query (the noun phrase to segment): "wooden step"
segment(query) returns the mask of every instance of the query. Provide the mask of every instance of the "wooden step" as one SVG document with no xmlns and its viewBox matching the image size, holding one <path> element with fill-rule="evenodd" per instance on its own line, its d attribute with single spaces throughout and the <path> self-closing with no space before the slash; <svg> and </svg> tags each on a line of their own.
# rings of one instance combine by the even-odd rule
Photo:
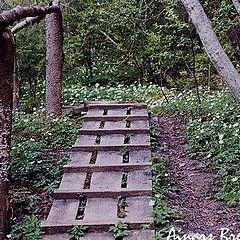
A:
<svg viewBox="0 0 240 240">
<path fill-rule="evenodd" d="M 85 189 L 80 192 L 78 191 L 72 192 L 74 191 L 67 191 L 69 190 L 64 191 L 57 189 L 53 194 L 54 199 L 79 199 L 79 196 L 83 196 L 82 195 L 89 199 L 90 198 L 105 198 L 109 197 L 113 198 L 124 197 L 128 197 L 133 196 L 131 197 L 146 196 L 152 196 L 152 189 L 141 190 L 137 189 L 136 190 L 132 189 L 128 189 L 120 191 L 114 190 L 94 191 Z"/>
<path fill-rule="evenodd" d="M 149 118 L 149 116 L 147 115 L 131 115 L 127 116 L 123 115 L 103 115 L 91 116 L 85 115 L 84 117 L 84 121 L 124 121 L 128 120 L 133 121 L 148 120 Z"/>
<path fill-rule="evenodd" d="M 91 172 L 118 172 L 125 171 L 142 170 L 144 171 L 152 165 L 151 163 L 137 164 L 133 164 L 125 163 L 127 164 L 111 165 L 100 165 L 96 164 L 92 165 L 68 165 L 64 166 L 64 173 L 71 173 L 84 172 L 82 173 Z"/>
<path fill-rule="evenodd" d="M 80 129 L 79 132 L 80 135 L 97 135 L 101 135 L 118 134 L 147 134 L 149 133 L 149 129 L 129 129 L 123 128 L 125 129 L 93 129 Z"/>
<path fill-rule="evenodd" d="M 127 144 L 123 145 L 74 145 L 71 149 L 72 152 L 81 151 L 95 151 L 93 150 L 100 151 L 120 151 L 125 149 L 132 150 L 145 150 L 150 148 L 150 144 Z"/>
<path fill-rule="evenodd" d="M 124 240 L 153 240 L 154 232 L 153 230 L 142 230 L 138 231 L 128 231 L 128 236 L 125 237 Z M 81 240 L 114 240 L 114 238 L 110 232 L 107 232 L 103 233 L 86 233 L 82 238 L 81 236 Z M 49 235 L 45 236 L 42 240 L 69 240 L 69 235 L 67 234 L 58 234 L 56 235 Z"/>
</svg>

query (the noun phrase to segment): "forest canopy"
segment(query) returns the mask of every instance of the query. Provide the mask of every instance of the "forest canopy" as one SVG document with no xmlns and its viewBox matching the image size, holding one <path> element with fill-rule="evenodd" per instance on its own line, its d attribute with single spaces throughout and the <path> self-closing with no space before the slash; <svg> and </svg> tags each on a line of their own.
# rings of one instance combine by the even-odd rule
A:
<svg viewBox="0 0 240 240">
<path fill-rule="evenodd" d="M 70 0 L 61 2 L 64 26 L 64 58 L 63 81 L 65 88 L 72 84 L 91 85 L 96 83 L 107 84 L 142 82 L 151 82 L 166 86 L 181 88 L 188 86 L 192 87 L 195 77 L 201 84 L 215 87 L 219 79 L 203 48 L 197 33 L 181 3 L 175 0 L 149 1 L 140 0 L 127 1 L 123 0 L 101 1 Z M 38 106 L 44 97 L 45 50 L 44 29 L 44 22 L 16 34 L 17 48 L 18 78 L 20 82 L 21 96 L 25 103 L 28 111 Z M 231 1 L 210 0 L 201 1 L 219 39 L 226 52 L 237 68 L 240 55 L 239 47 L 240 43 L 239 39 L 240 35 L 239 16 Z M 2 3 L 2 9 L 9 9 L 17 5 L 46 5 L 48 2 L 23 0 L 15 1 L 6 1 Z"/>
</svg>

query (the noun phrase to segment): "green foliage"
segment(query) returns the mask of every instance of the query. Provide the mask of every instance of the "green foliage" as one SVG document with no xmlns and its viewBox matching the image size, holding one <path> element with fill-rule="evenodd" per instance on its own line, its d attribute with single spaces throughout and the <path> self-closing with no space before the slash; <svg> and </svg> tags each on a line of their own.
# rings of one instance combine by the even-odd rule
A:
<svg viewBox="0 0 240 240">
<path fill-rule="evenodd" d="M 41 235 L 42 233 L 40 229 L 40 222 L 37 218 L 36 216 L 32 215 L 28 216 L 26 216 L 22 225 L 15 225 L 12 230 L 10 235 L 6 236 L 11 240 L 17 240 L 21 239 L 26 240 L 39 240 L 41 239 Z"/>
<path fill-rule="evenodd" d="M 62 2 L 62 8 L 64 23 L 65 39 L 64 46 L 65 60 L 63 74 L 65 92 L 74 84 L 85 85 L 99 83 L 103 84 L 124 83 L 130 83 L 137 81 L 144 83 L 148 82 L 161 83 L 180 88 L 193 85 L 191 77 L 194 70 L 200 82 L 205 85 L 210 85 L 215 76 L 215 72 L 210 63 L 194 27 L 190 24 L 185 9 L 175 0 L 148 1 L 138 0 L 127 1 L 123 0 L 101 1 L 84 1 L 71 0 Z M 44 24 L 42 23 L 22 31 L 16 35 L 17 45 L 18 72 L 21 89 L 21 96 L 24 111 L 31 112 L 44 100 L 44 67 L 45 57 Z M 238 66 L 240 44 L 238 40 L 240 34 L 239 17 L 233 6 L 231 0 L 223 1 L 218 0 L 213 2 L 209 0 L 203 2 L 206 11 L 224 48 L 234 63 Z M 4 1 L 3 8 L 8 9 L 18 4 L 24 5 L 41 4 L 39 1 L 15 0 L 11 2 Z M 207 76 L 209 80 L 205 81 Z"/>
<path fill-rule="evenodd" d="M 58 176 L 62 167 L 66 162 L 67 157 L 63 154 L 63 150 L 67 150 L 71 146 L 74 141 L 77 130 L 80 126 L 76 124 L 77 120 L 71 120 L 68 116 L 64 116 L 58 119 L 58 118 L 46 120 L 42 112 L 36 112 L 31 115 L 16 115 L 14 119 L 13 129 L 12 150 L 12 155 L 11 170 L 14 181 L 25 185 L 27 184 L 38 188 L 48 186 L 49 190 L 58 184 Z M 46 179 L 43 174 L 43 173 L 48 175 Z"/>
<path fill-rule="evenodd" d="M 110 227 L 109 231 L 113 233 L 112 234 L 115 239 L 116 240 L 121 240 L 126 236 L 128 235 L 128 224 L 124 222 L 118 221 L 120 222 L 118 222 L 112 226 Z"/>
<path fill-rule="evenodd" d="M 150 105 L 158 105 L 162 99 L 163 95 L 161 89 L 156 85 L 151 84 L 147 85 L 138 83 L 133 83 L 135 84 L 127 85 L 120 84 L 117 86 L 101 86 L 98 84 L 95 85 L 95 87 L 90 87 L 78 85 L 73 85 L 67 89 L 63 90 L 63 99 L 65 105 L 77 105 L 84 101 L 97 101 L 101 100 L 110 101 L 127 101 L 144 102 Z M 170 93 L 166 88 L 164 91 Z"/>
<path fill-rule="evenodd" d="M 74 226 L 68 231 L 70 239 L 71 240 L 78 240 L 85 235 L 88 229 L 88 227 L 87 226 L 77 225 L 79 226 Z"/>
<path fill-rule="evenodd" d="M 11 185 L 13 214 L 12 223 L 14 232 L 15 227 L 22 225 L 21 221 L 24 216 L 34 214 L 39 217 L 41 217 L 45 215 L 48 209 L 50 194 L 58 185 L 62 175 L 63 167 L 66 163 L 68 159 L 68 155 L 66 153 L 74 142 L 82 121 L 81 117 L 77 118 L 73 118 L 67 115 L 64 115 L 60 118 L 45 119 L 43 112 L 39 111 L 32 114 L 20 114 L 14 115 L 11 164 Z"/>
<path fill-rule="evenodd" d="M 156 229 L 155 239 L 160 240 L 165 239 L 168 235 L 169 231 L 171 228 L 171 220 L 178 218 L 178 214 L 176 210 L 169 207 L 167 203 L 167 195 L 169 192 L 174 190 L 172 186 L 169 185 L 168 173 L 166 168 L 167 160 L 159 155 L 157 152 L 159 147 L 158 139 L 160 134 L 158 129 L 156 123 L 152 122 L 150 128 L 151 143 L 152 155 L 152 166 L 147 169 L 147 173 L 148 172 L 152 174 L 153 199 L 151 204 L 153 208 L 152 210 L 154 218 Z"/>
<path fill-rule="evenodd" d="M 238 105 L 227 91 L 209 91 L 206 89 L 200 89 L 200 93 L 202 100 L 202 105 L 198 104 L 196 96 L 193 91 L 189 91 L 184 94 L 179 94 L 171 98 L 170 104 L 164 104 L 160 107 L 155 109 L 157 112 L 168 111 L 174 112 L 178 114 L 185 114 L 187 118 L 186 132 L 191 152 L 196 153 L 203 153 L 209 160 L 209 166 L 216 172 L 217 176 L 216 182 L 218 189 L 216 196 L 218 199 L 226 201 L 231 206 L 240 202 L 240 188 L 239 184 L 240 170 L 239 158 L 240 154 L 240 149 L 239 145 L 240 139 L 240 127 L 239 123 L 240 119 L 240 110 Z"/>
</svg>

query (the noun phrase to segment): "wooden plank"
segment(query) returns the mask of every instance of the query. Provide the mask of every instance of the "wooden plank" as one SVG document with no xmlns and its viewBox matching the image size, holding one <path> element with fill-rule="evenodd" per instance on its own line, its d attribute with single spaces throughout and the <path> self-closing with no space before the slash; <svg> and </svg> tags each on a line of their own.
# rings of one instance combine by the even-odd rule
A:
<svg viewBox="0 0 240 240">
<path fill-rule="evenodd" d="M 144 171 L 132 171 L 128 173 L 128 189 L 140 189 L 144 190 L 148 189 L 151 190 L 152 188 L 152 184 L 151 175 L 147 173 Z"/>
<path fill-rule="evenodd" d="M 133 134 L 145 134 L 149 133 L 149 129 L 143 129 L 137 128 L 139 129 L 132 129 L 134 128 L 129 129 L 123 128 L 124 129 L 119 128 L 117 129 L 85 129 L 81 129 L 79 130 L 79 134 L 84 135 L 95 135 L 100 134 L 100 135 L 117 134 L 128 134 L 126 133 Z"/>
<path fill-rule="evenodd" d="M 124 146 L 122 145 L 80 145 L 74 145 L 71 150 L 73 151 L 71 152 L 80 151 L 87 151 L 87 152 L 96 150 L 99 151 L 120 151 L 124 148 L 126 148 L 130 150 L 141 150 L 148 149 L 150 148 L 150 144 L 125 144 Z"/>
<path fill-rule="evenodd" d="M 49 214 L 47 220 L 43 222 L 43 225 L 62 224 L 70 224 L 75 221 L 76 216 L 79 204 L 79 200 L 73 199 L 68 199 L 66 200 L 54 200 Z"/>
<path fill-rule="evenodd" d="M 69 161 L 68 165 L 85 165 L 89 164 L 92 153 L 92 151 L 80 151 L 76 152 L 72 152 L 70 158 L 70 163 Z"/>
<path fill-rule="evenodd" d="M 115 172 L 124 171 L 143 170 L 143 171 L 145 170 L 152 165 L 150 162 L 149 163 L 135 164 L 128 164 L 130 163 L 115 165 L 117 164 L 101 165 L 96 164 L 94 165 L 68 165 L 64 166 L 64 172 L 67 173 L 89 172 Z"/>
<path fill-rule="evenodd" d="M 140 230 L 138 231 L 130 231 L 127 237 L 124 238 L 124 240 L 153 240 L 154 238 L 154 231 L 152 230 Z"/>
<path fill-rule="evenodd" d="M 81 240 L 114 240 L 114 239 L 111 233 L 107 232 L 103 232 L 105 233 L 88 233 L 82 237 L 81 236 Z"/>
<path fill-rule="evenodd" d="M 140 103 L 114 103 L 110 104 L 106 102 L 107 103 L 101 102 L 103 103 L 98 103 L 92 104 L 94 103 L 88 104 L 88 108 L 89 110 L 96 109 L 102 109 L 106 108 L 110 109 L 123 108 L 127 108 L 132 107 L 140 109 L 142 108 L 146 108 L 147 106 L 146 104 Z"/>
<path fill-rule="evenodd" d="M 109 135 L 103 135 L 101 139 L 101 144 L 104 145 L 109 145 L 107 146 L 114 145 L 119 145 L 123 144 L 124 139 L 124 135 L 122 134 L 111 134 Z"/>
<path fill-rule="evenodd" d="M 43 236 L 42 240 L 69 240 L 70 238 L 68 234 L 57 234 L 55 235 L 47 235 Z"/>
<path fill-rule="evenodd" d="M 92 129 L 98 129 L 100 125 L 100 121 L 98 121 L 91 118 L 93 117 L 88 118 L 90 119 L 89 121 L 85 121 L 83 122 L 82 127 L 82 129 L 87 129 L 85 130 L 89 129 L 91 130 Z M 86 117 L 87 119 L 87 116 L 85 116 L 84 119 L 85 120 Z"/>
<path fill-rule="evenodd" d="M 129 197 L 128 196 L 127 201 L 128 207 L 127 205 L 126 209 L 128 212 L 127 216 L 124 220 L 127 222 L 133 222 L 142 221 L 142 220 L 146 222 L 153 223 L 153 217 L 152 217 L 150 205 L 151 197 Z"/>
<path fill-rule="evenodd" d="M 122 176 L 122 172 L 94 172 L 92 175 L 92 182 L 90 188 L 93 191 L 109 191 L 107 190 L 115 191 L 120 190 L 121 186 Z M 114 182 L 113 180 L 114 178 Z"/>
<path fill-rule="evenodd" d="M 91 110 L 88 106 L 88 109 L 87 116 L 95 116 L 99 115 L 99 116 L 103 115 L 103 109 L 96 108 L 98 109 L 94 108 L 95 109 L 91 108 Z"/>
<path fill-rule="evenodd" d="M 97 232 L 101 233 L 104 232 L 108 232 L 110 227 L 115 223 L 120 220 L 123 220 L 121 219 L 116 220 L 118 221 L 114 221 L 106 222 L 108 221 L 89 222 L 81 220 L 77 220 L 72 222 L 71 224 L 67 223 L 57 224 L 46 224 L 43 222 L 41 226 L 42 230 L 43 231 L 44 231 L 46 235 L 55 234 L 62 234 L 68 232 L 73 226 L 84 225 L 89 227 L 89 232 Z M 147 225 L 149 224 L 149 220 L 145 221 L 147 220 L 136 221 L 132 220 L 134 221 L 128 223 L 128 229 L 131 230 L 141 230 L 143 226 L 143 225 Z M 150 223 L 149 227 L 150 229 L 154 229 L 154 224 Z"/>
<path fill-rule="evenodd" d="M 96 136 L 94 135 L 79 135 L 74 145 L 93 145 L 95 144 Z"/>
<path fill-rule="evenodd" d="M 97 164 L 104 166 L 121 165 L 123 160 L 122 153 L 121 155 L 120 151 L 99 151 L 97 157 L 96 165 Z"/>
<path fill-rule="evenodd" d="M 126 121 L 122 120 L 124 121 L 106 121 L 105 123 L 105 127 L 103 128 L 108 129 L 115 130 L 120 129 L 124 129 L 126 125 Z"/>
<path fill-rule="evenodd" d="M 129 152 L 129 162 L 132 164 L 143 164 L 150 163 L 151 165 L 151 153 L 150 149 L 148 150 L 140 150 L 136 151 L 134 150 Z"/>
<path fill-rule="evenodd" d="M 91 116 L 85 115 L 84 117 L 84 121 L 83 128 L 86 128 L 85 125 L 85 123 L 89 122 L 100 121 L 122 121 L 126 120 L 135 121 L 141 121 L 150 119 L 148 115 L 127 115 L 129 116 L 121 115 L 101 115 Z M 88 127 L 89 125 L 90 124 L 86 124 Z M 92 128 L 94 128 L 93 126 Z"/>
<path fill-rule="evenodd" d="M 109 198 L 94 198 L 88 200 L 87 205 L 85 211 L 85 216 L 83 222 L 94 222 L 95 224 L 100 223 L 102 224 L 105 223 L 115 222 L 117 219 L 117 199 Z"/>
<path fill-rule="evenodd" d="M 134 107 L 132 110 L 131 116 L 132 115 L 148 115 L 148 110 L 145 108 L 139 109 Z"/>
<path fill-rule="evenodd" d="M 141 231 L 128 231 L 128 236 L 123 239 L 125 240 L 153 240 L 154 235 L 154 231 L 150 230 L 143 230 Z M 104 233 L 88 233 L 82 237 L 81 236 L 81 240 L 114 240 L 114 239 L 111 233 L 106 232 Z M 45 236 L 41 239 L 44 240 L 68 240 L 70 239 L 68 234 L 59 234 L 55 235 L 51 235 Z"/>
<path fill-rule="evenodd" d="M 123 116 L 127 116 L 126 112 L 126 108 L 113 108 L 115 109 L 110 109 L 108 112 L 110 113 L 107 115 L 112 116 L 112 115 L 115 116 L 113 115 Z"/>
<path fill-rule="evenodd" d="M 84 184 L 86 177 L 86 173 L 79 172 L 77 173 L 64 173 L 59 188 L 59 190 L 65 191 L 66 190 L 73 191 L 77 191 L 81 192 L 83 189 Z"/>
<path fill-rule="evenodd" d="M 149 144 L 150 146 L 150 135 L 148 134 L 131 134 L 130 141 L 131 144 L 139 144 L 137 143 L 145 144 Z"/>
<path fill-rule="evenodd" d="M 127 197 L 148 196 L 152 196 L 152 191 L 151 189 L 147 189 L 143 190 L 144 189 L 131 189 L 113 190 L 107 190 L 101 191 L 85 189 L 81 191 L 71 191 L 67 190 L 63 191 L 59 189 L 53 193 L 54 199 L 79 199 L 79 196 L 83 194 L 89 199 L 92 198 L 107 198 L 109 197 L 114 198 L 123 197 Z"/>
<path fill-rule="evenodd" d="M 136 129 L 149 129 L 149 123 L 146 121 L 132 121 L 131 124 L 131 128 Z"/>
</svg>

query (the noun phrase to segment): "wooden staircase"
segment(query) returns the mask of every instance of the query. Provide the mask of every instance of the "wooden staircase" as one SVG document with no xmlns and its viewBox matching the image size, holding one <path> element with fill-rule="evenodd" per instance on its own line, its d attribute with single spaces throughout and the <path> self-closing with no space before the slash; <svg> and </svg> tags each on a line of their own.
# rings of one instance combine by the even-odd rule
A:
<svg viewBox="0 0 240 240">
<path fill-rule="evenodd" d="M 81 225 L 88 226 L 88 233 L 80 239 L 87 240 L 114 240 L 112 234 L 108 232 L 110 227 L 119 221 L 128 223 L 129 235 L 123 240 L 152 240 L 154 235 L 154 227 L 150 204 L 152 192 L 152 187 L 151 176 L 145 172 L 147 167 L 151 166 L 151 158 L 148 113 L 146 105 L 134 103 L 91 102 L 88 106 L 88 110 L 76 141 L 72 148 L 70 161 L 64 168 L 64 174 L 59 189 L 55 191 L 53 203 L 47 219 L 41 223 L 42 230 L 45 234 L 43 240 L 65 240 L 69 239 L 68 230 L 77 225 Z M 149 230 L 142 230 L 147 225 Z"/>
</svg>

